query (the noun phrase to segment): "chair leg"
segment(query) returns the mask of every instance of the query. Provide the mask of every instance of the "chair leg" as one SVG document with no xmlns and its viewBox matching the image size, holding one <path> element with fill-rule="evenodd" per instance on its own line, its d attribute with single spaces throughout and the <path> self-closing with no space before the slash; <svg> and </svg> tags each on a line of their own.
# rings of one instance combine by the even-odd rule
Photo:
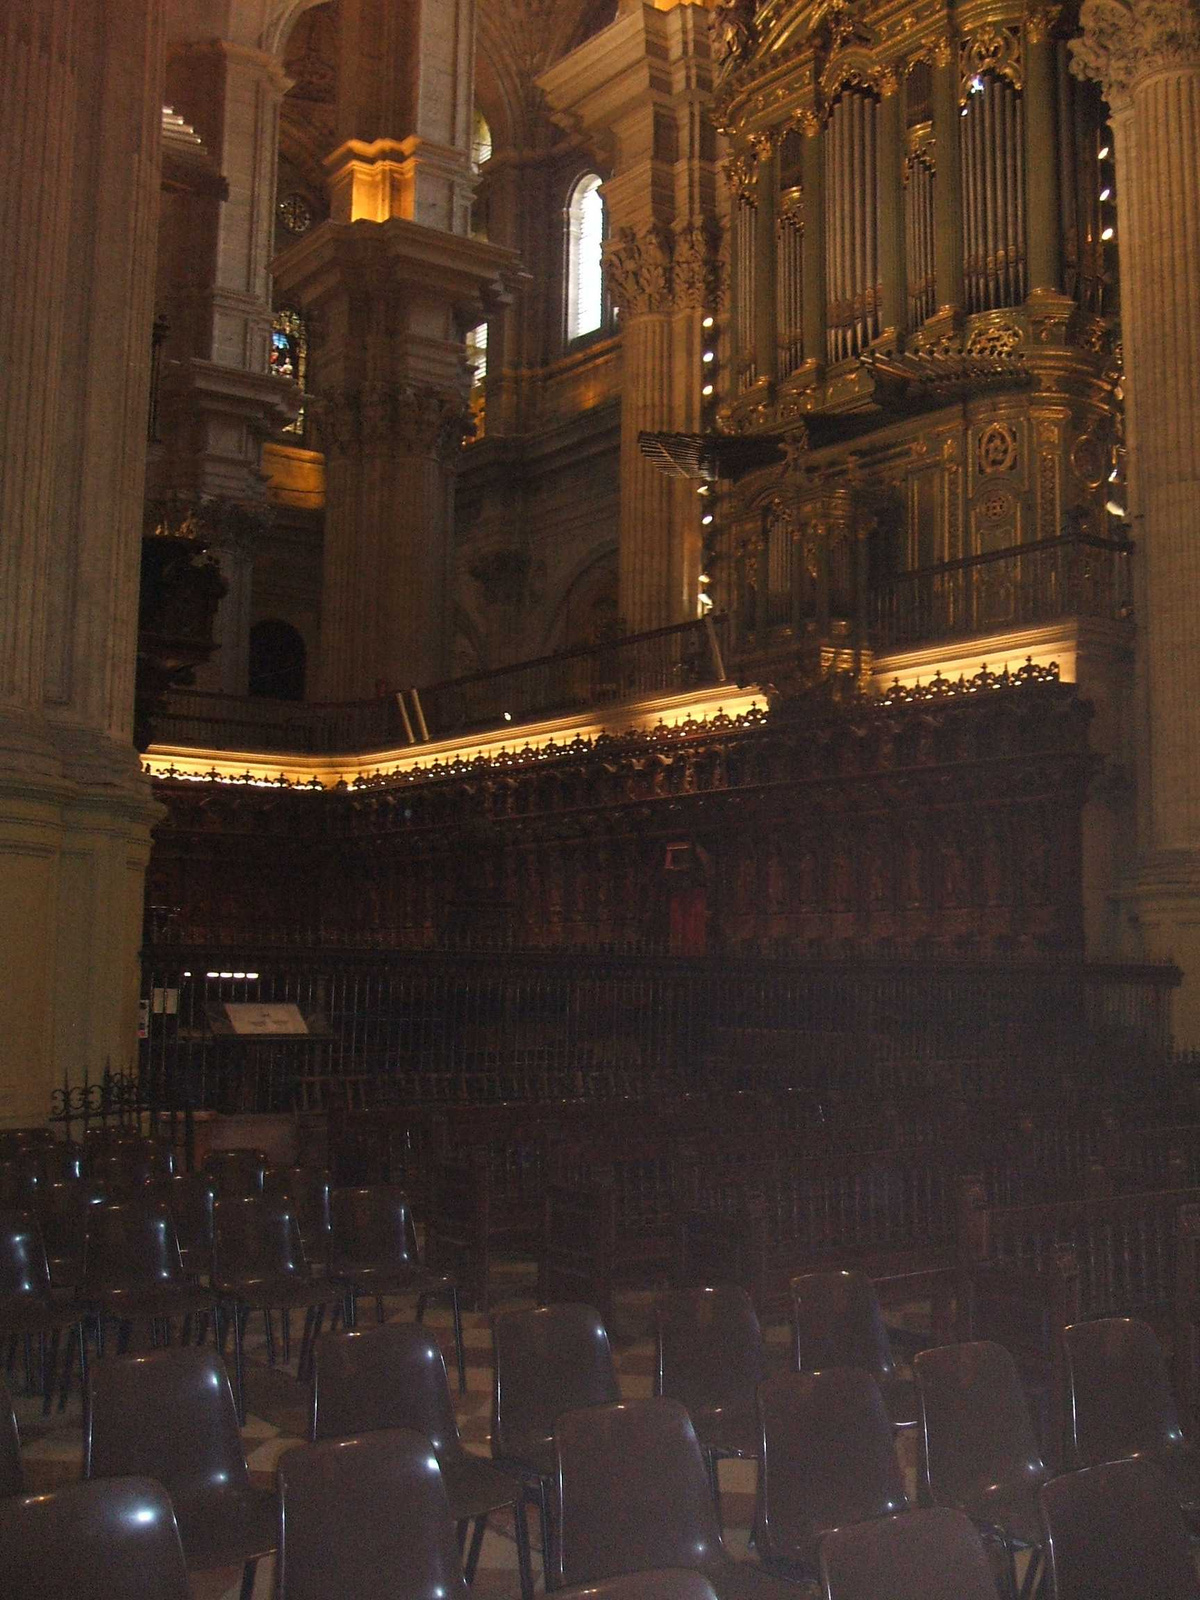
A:
<svg viewBox="0 0 1200 1600">
<path fill-rule="evenodd" d="M 240 1600 L 252 1600 L 258 1561 L 256 1557 L 244 1563 L 240 1592 Z"/>
<path fill-rule="evenodd" d="M 514 1504 L 514 1529 L 522 1600 L 533 1600 L 533 1579 L 528 1526 L 524 1495 L 519 1495 Z"/>
<path fill-rule="evenodd" d="M 704 1451 L 705 1463 L 712 1495 L 717 1515 L 718 1524 L 723 1526 L 721 1512 L 721 1496 L 717 1454 L 709 1449 Z"/>
<path fill-rule="evenodd" d="M 269 1365 L 274 1367 L 276 1363 L 276 1347 L 272 1312 L 265 1308 L 263 1312 L 267 1343 Z"/>
<path fill-rule="evenodd" d="M 457 1285 L 450 1292 L 450 1298 L 454 1333 L 460 1395 L 467 1394 L 467 1382 L 460 1295 Z"/>
<path fill-rule="evenodd" d="M 385 1310 L 383 1296 L 376 1296 L 376 1316 L 378 1324 L 382 1325 L 385 1320 Z"/>
<path fill-rule="evenodd" d="M 479 1559 L 484 1535 L 487 1523 L 487 1513 L 475 1519 L 471 1541 L 465 1564 L 465 1575 L 468 1585 L 473 1582 Z"/>
<path fill-rule="evenodd" d="M 555 1587 L 554 1576 L 551 1567 L 551 1548 L 548 1494 L 546 1480 L 538 1478 L 538 1501 L 543 1563 L 544 1587 L 548 1593 Z"/>
<path fill-rule="evenodd" d="M 242 1330 L 242 1307 L 234 1306 L 232 1314 L 235 1349 L 235 1371 L 237 1408 L 239 1424 L 244 1426 L 246 1419 L 244 1361 Z"/>
<path fill-rule="evenodd" d="M 48 1359 L 44 1338 L 42 1352 L 43 1403 L 42 1413 L 45 1417 L 50 1415 L 58 1365 L 61 1336 L 61 1331 L 55 1328 L 51 1337 Z M 68 1342 L 68 1359 L 70 1352 L 70 1347 Z"/>
<path fill-rule="evenodd" d="M 310 1372 L 312 1356 L 313 1331 L 315 1320 L 315 1307 L 310 1307 L 306 1310 L 297 1375 L 298 1381 L 304 1381 Z"/>
<path fill-rule="evenodd" d="M 290 1362 L 291 1352 L 291 1318 L 290 1309 L 284 1307 L 281 1311 L 281 1332 L 283 1359 L 285 1366 Z"/>
</svg>

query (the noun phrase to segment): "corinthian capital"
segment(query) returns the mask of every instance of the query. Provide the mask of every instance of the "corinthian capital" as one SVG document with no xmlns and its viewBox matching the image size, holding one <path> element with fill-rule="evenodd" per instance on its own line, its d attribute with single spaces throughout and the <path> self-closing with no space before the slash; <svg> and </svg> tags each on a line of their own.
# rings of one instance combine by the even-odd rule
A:
<svg viewBox="0 0 1200 1600">
<path fill-rule="evenodd" d="M 1098 79 L 1110 104 L 1116 109 L 1128 102 L 1138 81 L 1161 71 L 1200 67 L 1200 0 L 1084 0 L 1081 10 L 1082 36 L 1071 41 L 1072 71 L 1080 77 Z"/>
<path fill-rule="evenodd" d="M 656 223 L 640 229 L 622 228 L 605 251 L 605 268 L 612 298 L 625 316 L 671 309 L 673 240 L 670 231 Z"/>
<path fill-rule="evenodd" d="M 403 453 L 447 458 L 462 439 L 467 412 L 461 395 L 426 385 L 371 382 L 355 390 L 326 393 L 312 405 L 319 425 L 322 446 L 329 457 L 357 458 L 374 455 Z"/>
</svg>

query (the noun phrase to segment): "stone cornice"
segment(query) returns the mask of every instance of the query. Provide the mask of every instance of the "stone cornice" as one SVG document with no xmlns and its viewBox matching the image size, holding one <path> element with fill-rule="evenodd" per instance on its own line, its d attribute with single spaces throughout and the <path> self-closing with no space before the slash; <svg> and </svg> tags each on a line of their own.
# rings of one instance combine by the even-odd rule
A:
<svg viewBox="0 0 1200 1600">
<path fill-rule="evenodd" d="M 1139 82 L 1163 72 L 1200 70 L 1200 3 L 1196 0 L 1085 0 L 1081 10 L 1082 36 L 1071 41 L 1071 69 L 1078 77 L 1098 79 L 1111 106 L 1117 111 L 1128 105 Z"/>
</svg>

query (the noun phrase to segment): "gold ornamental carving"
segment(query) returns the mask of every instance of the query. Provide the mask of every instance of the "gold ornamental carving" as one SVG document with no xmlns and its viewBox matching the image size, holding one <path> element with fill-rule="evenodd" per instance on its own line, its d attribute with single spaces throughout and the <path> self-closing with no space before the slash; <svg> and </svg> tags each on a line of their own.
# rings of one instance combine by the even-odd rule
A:
<svg viewBox="0 0 1200 1600">
<path fill-rule="evenodd" d="M 1117 111 L 1127 104 L 1138 81 L 1158 72 L 1195 69 L 1200 63 L 1200 3 L 1196 0 L 1084 0 L 1080 14 L 1083 35 L 1070 41 L 1071 71 L 1080 78 L 1098 80 L 1110 105 Z"/>
<path fill-rule="evenodd" d="M 975 79 L 988 72 L 1007 78 L 1018 92 L 1022 87 L 1022 60 L 1019 28 L 1003 26 L 961 42 L 960 51 L 960 104 L 964 104 L 974 91 Z"/>
<path fill-rule="evenodd" d="M 1014 428 L 1004 423 L 992 422 L 981 431 L 977 444 L 977 464 L 980 475 L 989 476 L 1013 471 L 1017 465 L 1018 453 L 1017 435 Z"/>
<path fill-rule="evenodd" d="M 724 284 L 720 252 L 720 228 L 714 220 L 707 219 L 672 230 L 661 224 L 621 229 L 605 250 L 604 262 L 611 298 L 626 316 L 686 309 L 717 309 L 722 302 Z"/>
</svg>

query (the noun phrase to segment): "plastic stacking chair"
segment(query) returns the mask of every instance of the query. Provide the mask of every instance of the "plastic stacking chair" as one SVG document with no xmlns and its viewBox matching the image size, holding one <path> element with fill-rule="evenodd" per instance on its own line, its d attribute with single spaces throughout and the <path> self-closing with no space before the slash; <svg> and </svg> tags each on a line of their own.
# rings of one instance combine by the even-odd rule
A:
<svg viewBox="0 0 1200 1600">
<path fill-rule="evenodd" d="M 215 1349 L 192 1346 L 96 1362 L 90 1374 L 84 1445 L 84 1476 L 91 1479 L 137 1475 L 160 1481 L 171 1497 L 189 1573 L 236 1565 L 243 1567 L 242 1598 L 250 1600 L 258 1558 L 275 1549 L 278 1506 L 275 1492 L 251 1486 L 240 1435 L 233 1396 L 223 1362 Z"/>
<path fill-rule="evenodd" d="M 171 1502 L 161 1485 L 145 1478 L 122 1478 L 69 1485 L 50 1494 L 0 1499 L 0 1570 L 5 1600 L 123 1600 L 189 1600 L 188 1578 Z"/>
<path fill-rule="evenodd" d="M 169 1208 L 150 1194 L 141 1193 L 89 1208 L 83 1276 L 79 1292 L 82 1303 L 96 1320 L 99 1354 L 104 1354 L 105 1321 L 117 1321 L 123 1345 L 132 1324 L 148 1323 L 154 1341 L 169 1341 L 171 1320 L 212 1315 L 215 1302 L 214 1293 L 191 1282 L 184 1271 L 176 1230 Z"/>
<path fill-rule="evenodd" d="M 492 1320 L 494 1371 L 491 1437 L 494 1458 L 519 1473 L 527 1497 L 538 1505 L 545 1572 L 549 1573 L 549 1491 L 556 1472 L 554 1433 L 556 1419 L 564 1412 L 584 1407 L 610 1404 L 620 1398 L 607 1332 L 594 1308 L 573 1303 L 562 1303 L 494 1316 Z"/>
<path fill-rule="evenodd" d="M 872 1282 L 862 1273 L 850 1271 L 829 1271 L 807 1274 L 791 1279 L 794 1353 L 797 1371 L 813 1371 L 835 1366 L 860 1368 L 871 1376 L 879 1387 L 894 1427 L 909 1427 L 917 1424 L 917 1404 L 914 1384 L 897 1373 L 886 1326 Z"/>
<path fill-rule="evenodd" d="M 1157 1462 L 1172 1482 L 1185 1516 L 1194 1530 L 1200 1519 L 1200 1465 L 1182 1430 L 1162 1348 L 1152 1328 L 1141 1320 L 1118 1318 L 1075 1324 L 1064 1329 L 1069 1411 L 1069 1451 L 1073 1464 L 1083 1468 L 1128 1458 L 1145 1458 Z"/>
<path fill-rule="evenodd" d="M 1166 1473 L 1149 1460 L 1126 1460 L 1097 1466 L 1052 1480 L 1043 1486 L 1040 1497 L 1046 1535 L 1047 1560 L 1056 1600 L 1198 1600 L 1200 1592 L 1185 1523 Z"/>
<path fill-rule="evenodd" d="M 831 1531 L 821 1541 L 822 1592 L 826 1600 L 944 1600 L 997 1600 L 997 1588 L 991 1565 L 977 1529 L 966 1515 L 949 1508 L 932 1508 Z"/>
<path fill-rule="evenodd" d="M 1041 1567 L 1042 1539 L 1036 1492 L 1047 1476 L 1013 1360 L 1007 1349 L 984 1341 L 945 1346 L 920 1352 L 914 1362 L 920 1408 L 920 1476 L 922 1492 L 932 1504 L 959 1508 L 1003 1548 L 1013 1595 L 1018 1593 L 1015 1556 L 1023 1548 L 1031 1551 L 1020 1599 L 1033 1595 Z"/>
<path fill-rule="evenodd" d="M 427 1299 L 443 1296 L 450 1305 L 455 1335 L 459 1393 L 466 1393 L 466 1374 L 459 1290 L 455 1278 L 425 1270 L 418 1253 L 415 1230 L 404 1191 L 392 1185 L 333 1190 L 331 1198 L 332 1232 L 329 1275 L 347 1286 L 347 1320 L 352 1327 L 357 1319 L 357 1300 L 360 1295 L 375 1297 L 380 1322 L 383 1318 L 383 1299 L 388 1296 L 417 1294 L 417 1321 L 421 1320 Z"/>
<path fill-rule="evenodd" d="M 772 1375 L 760 1388 L 761 1446 L 755 1526 L 755 1545 L 763 1563 L 787 1578 L 812 1579 L 817 1575 L 820 1537 L 829 1529 L 908 1511 L 909 1504 L 894 1446 L 894 1431 L 876 1383 L 858 1368 L 830 1368 L 821 1372 Z"/>
<path fill-rule="evenodd" d="M 136 1189 L 153 1181 L 172 1176 L 174 1172 L 174 1152 L 172 1146 L 156 1140 L 138 1138 L 100 1147 L 88 1153 L 87 1166 L 90 1179 L 114 1195 Z"/>
<path fill-rule="evenodd" d="M 69 1291 L 73 1294 L 82 1280 L 89 1208 L 106 1202 L 108 1195 L 102 1187 L 85 1178 L 77 1181 L 69 1179 L 48 1184 L 39 1192 L 37 1210 L 46 1250 L 52 1287 L 57 1291 Z"/>
<path fill-rule="evenodd" d="M 314 1269 L 327 1270 L 331 1235 L 331 1181 L 328 1169 L 294 1166 L 269 1166 L 264 1173 L 263 1193 L 286 1195 L 293 1204 L 307 1257 Z"/>
<path fill-rule="evenodd" d="M 702 1572 L 722 1600 L 795 1600 L 795 1587 L 758 1567 L 734 1560 L 725 1549 L 712 1500 L 701 1448 L 684 1407 L 671 1399 L 655 1398 L 569 1412 L 558 1419 L 555 1430 L 559 1516 L 553 1571 L 564 1584 L 585 1584 L 626 1573 L 664 1567 L 688 1567 Z"/>
<path fill-rule="evenodd" d="M 533 1585 L 521 1482 L 494 1464 L 466 1453 L 462 1448 L 442 1355 L 436 1340 L 422 1328 L 409 1324 L 392 1324 L 323 1335 L 314 1348 L 311 1440 L 356 1436 L 382 1428 L 408 1428 L 429 1439 L 438 1460 L 452 1514 L 461 1531 L 474 1522 L 465 1568 L 468 1583 L 473 1583 L 489 1513 L 504 1509 L 513 1513 L 522 1595 L 531 1600 Z"/>
<path fill-rule="evenodd" d="M 263 1312 L 270 1361 L 275 1360 L 275 1340 L 271 1311 L 281 1311 L 284 1361 L 290 1360 L 290 1311 L 303 1308 L 305 1316 L 298 1371 L 301 1381 L 308 1377 L 311 1343 L 319 1331 L 329 1291 L 324 1281 L 313 1278 L 307 1262 L 291 1202 L 280 1196 L 257 1195 L 217 1200 L 214 1211 L 213 1288 L 231 1309 L 235 1343 L 236 1391 L 239 1421 L 245 1422 L 245 1375 L 243 1337 L 245 1321 L 254 1310 Z"/>
<path fill-rule="evenodd" d="M 701 1573 L 684 1569 L 657 1569 L 652 1571 L 626 1574 L 593 1585 L 557 1590 L 558 1600 L 717 1600 L 716 1591 Z"/>
<path fill-rule="evenodd" d="M 736 1285 L 718 1287 L 678 1290 L 662 1297 L 657 1306 L 657 1348 L 655 1394 L 680 1401 L 686 1407 L 704 1452 L 718 1514 L 720 1501 L 717 1461 L 723 1458 L 756 1458 L 759 1444 L 757 1389 L 766 1372 L 761 1328 L 749 1295 Z"/>
<path fill-rule="evenodd" d="M 20 1440 L 12 1397 L 4 1381 L 0 1377 L 0 1498 L 23 1494 L 24 1490 L 24 1478 L 20 1450 Z"/>
<path fill-rule="evenodd" d="M 25 1211 L 33 1208 L 36 1203 L 38 1192 L 43 1183 L 41 1162 L 36 1149 L 19 1149 L 8 1156 L 0 1159 L 0 1206 L 7 1210 Z"/>
<path fill-rule="evenodd" d="M 275 1600 L 379 1600 L 380 1596 L 403 1596 L 412 1600 L 465 1600 L 467 1594 L 453 1521 L 439 1469 L 428 1440 L 411 1430 L 384 1430 L 353 1438 L 331 1441 L 286 1453 L 279 1462 L 280 1513 Z"/>
<path fill-rule="evenodd" d="M 263 1193 L 265 1175 L 269 1162 L 266 1153 L 255 1149 L 235 1148 L 211 1152 L 203 1163 L 203 1172 L 213 1180 L 218 1198 L 241 1198 Z"/>
<path fill-rule="evenodd" d="M 86 1350 L 81 1308 L 74 1304 L 54 1300 L 45 1249 L 36 1217 L 28 1212 L 0 1212 L 0 1344 L 22 1343 L 25 1347 L 28 1380 L 31 1370 L 29 1358 L 33 1341 L 37 1343 L 44 1415 L 50 1411 L 61 1337 L 65 1331 L 69 1337 L 63 1360 L 61 1407 L 65 1407 L 75 1347 L 79 1349 L 81 1368 L 86 1365 Z"/>
<path fill-rule="evenodd" d="M 215 1183 L 210 1176 L 201 1171 L 158 1180 L 148 1186 L 148 1194 L 166 1206 L 174 1222 L 184 1268 L 186 1275 L 197 1282 L 206 1280 L 210 1272 L 214 1230 Z"/>
</svg>

